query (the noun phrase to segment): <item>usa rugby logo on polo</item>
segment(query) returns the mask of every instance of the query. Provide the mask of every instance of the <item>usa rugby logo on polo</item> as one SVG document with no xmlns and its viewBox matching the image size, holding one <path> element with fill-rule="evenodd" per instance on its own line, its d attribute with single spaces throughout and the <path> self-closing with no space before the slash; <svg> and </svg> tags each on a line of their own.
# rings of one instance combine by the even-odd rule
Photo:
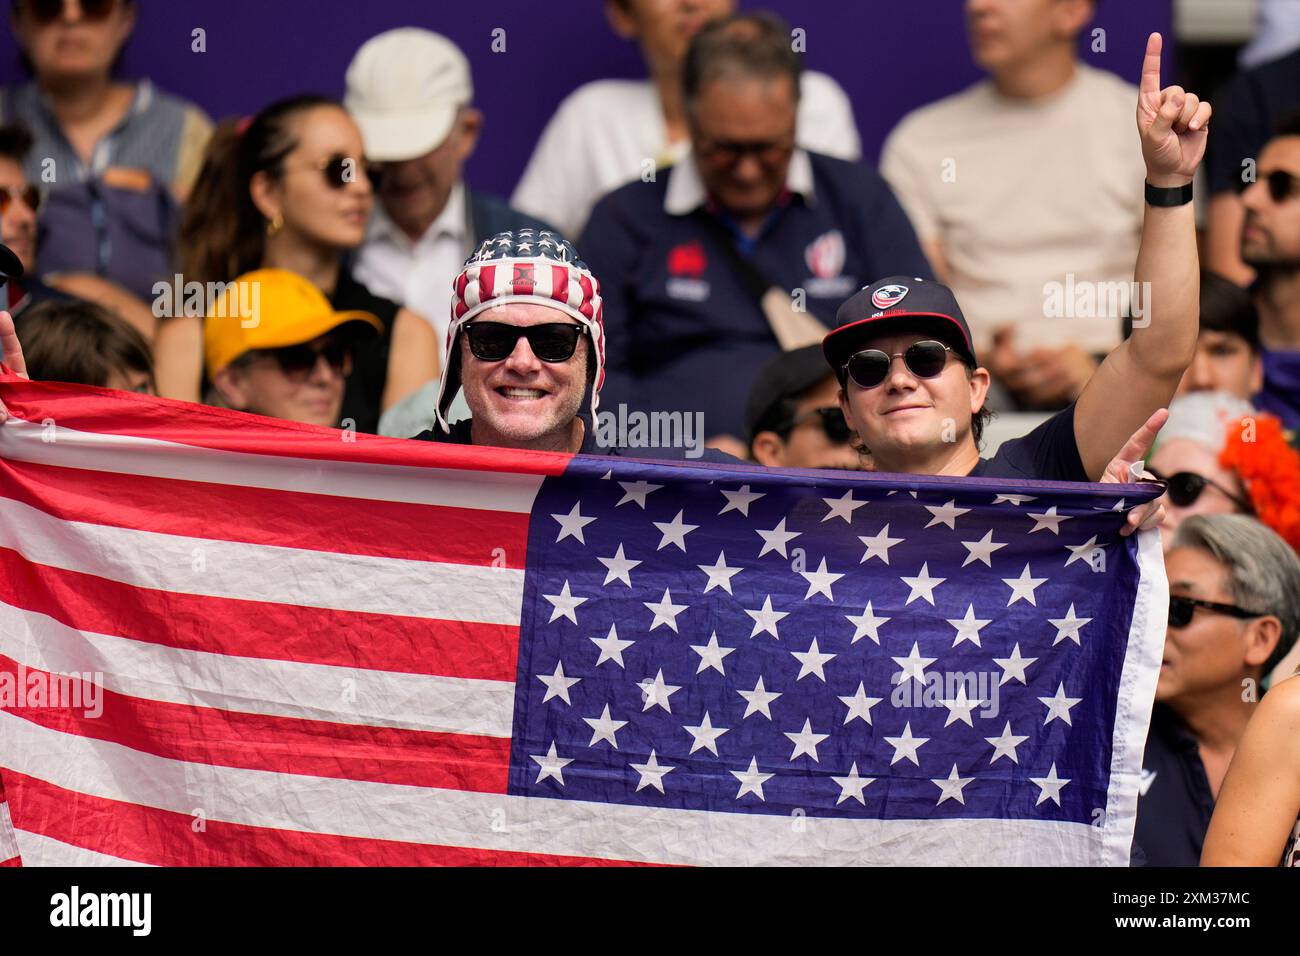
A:
<svg viewBox="0 0 1300 956">
<path fill-rule="evenodd" d="M 872 294 L 871 299 L 873 305 L 882 310 L 890 308 L 898 304 L 909 290 L 907 286 L 892 284 L 880 287 Z"/>
</svg>

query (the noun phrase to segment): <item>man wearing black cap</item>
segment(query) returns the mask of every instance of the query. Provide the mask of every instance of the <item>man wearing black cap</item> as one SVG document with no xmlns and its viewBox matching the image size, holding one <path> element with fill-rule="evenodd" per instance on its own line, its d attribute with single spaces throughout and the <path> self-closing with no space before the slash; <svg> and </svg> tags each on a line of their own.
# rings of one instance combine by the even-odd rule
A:
<svg viewBox="0 0 1300 956">
<path fill-rule="evenodd" d="M 1075 402 L 1024 437 L 1005 443 L 991 459 L 981 459 L 978 446 L 990 373 L 977 362 L 968 326 L 951 291 L 938 283 L 901 275 L 882 279 L 858 292 L 838 309 L 835 329 L 823 341 L 824 354 L 841 383 L 840 405 L 878 471 L 1076 481 L 1127 480 L 1125 464 L 1140 460 L 1163 421 L 1164 412 L 1194 354 L 1197 339 L 1199 270 L 1191 193 L 1191 181 L 1204 151 L 1210 106 L 1177 87 L 1159 88 L 1161 37 L 1154 33 L 1149 40 L 1140 86 L 1137 119 L 1147 172 L 1146 211 L 1135 277 L 1146 291 L 1148 321 L 1109 355 Z"/>
<path fill-rule="evenodd" d="M 838 404 L 839 383 L 827 367 L 820 346 L 812 345 L 778 355 L 761 370 L 750 392 L 746 416 L 749 452 L 754 461 L 768 467 L 814 468 L 859 470 L 863 468 L 863 458 L 852 446 L 853 435 Z"/>
</svg>

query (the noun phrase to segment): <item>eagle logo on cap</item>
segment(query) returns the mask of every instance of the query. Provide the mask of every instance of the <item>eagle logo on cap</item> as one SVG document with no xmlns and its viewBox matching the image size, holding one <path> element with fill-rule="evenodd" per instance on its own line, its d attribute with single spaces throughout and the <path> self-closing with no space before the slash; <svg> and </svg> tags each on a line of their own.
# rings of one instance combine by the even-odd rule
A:
<svg viewBox="0 0 1300 956">
<path fill-rule="evenodd" d="M 871 300 L 874 306 L 882 310 L 890 308 L 897 304 L 909 291 L 907 286 L 896 284 L 889 284 L 881 287 L 871 294 Z"/>
</svg>

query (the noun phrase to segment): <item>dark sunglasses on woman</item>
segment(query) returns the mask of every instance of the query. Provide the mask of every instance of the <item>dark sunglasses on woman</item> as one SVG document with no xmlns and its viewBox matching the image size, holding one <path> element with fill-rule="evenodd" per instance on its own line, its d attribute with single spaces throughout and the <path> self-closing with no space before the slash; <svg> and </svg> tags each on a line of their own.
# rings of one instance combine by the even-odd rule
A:
<svg viewBox="0 0 1300 956">
<path fill-rule="evenodd" d="M 335 154 L 300 168 L 314 168 L 321 172 L 327 185 L 333 189 L 340 190 L 362 177 L 372 178 L 370 168 L 365 160 L 341 154 Z"/>
<path fill-rule="evenodd" d="M 891 354 L 879 349 L 863 350 L 851 355 L 844 367 L 847 376 L 863 389 L 871 389 L 883 383 L 888 376 L 894 359 L 901 355 L 909 371 L 918 378 L 928 379 L 938 376 L 946 367 L 948 354 L 953 351 L 949 346 L 934 340 L 924 340 L 912 344 L 904 352 Z"/>
<path fill-rule="evenodd" d="M 520 326 L 488 321 L 473 321 L 464 326 L 471 352 L 479 361 L 496 362 L 505 360 L 514 350 L 520 337 L 526 337 L 533 354 L 542 361 L 553 364 L 568 361 L 575 353 L 578 341 L 585 329 L 573 323 L 550 323 L 527 326 Z"/>
<path fill-rule="evenodd" d="M 64 7 L 64 0 L 20 0 L 17 8 L 27 11 L 36 22 L 42 24 L 52 23 L 62 18 Z M 118 5 L 118 0 L 79 0 L 82 19 L 90 21 L 101 21 L 108 18 Z"/>
<path fill-rule="evenodd" d="M 1170 595 L 1168 623 L 1170 627 L 1181 628 L 1189 625 L 1197 608 L 1242 619 L 1261 617 L 1261 613 L 1251 611 L 1232 605 L 1213 602 L 1176 595 Z"/>
<path fill-rule="evenodd" d="M 1171 502 L 1178 507 L 1188 507 L 1194 504 L 1207 487 L 1212 487 L 1238 506 L 1243 513 L 1254 514 L 1254 509 L 1251 503 L 1241 498 L 1211 479 L 1196 473 L 1184 471 L 1165 476 L 1148 466 L 1147 470 L 1156 478 L 1166 483 L 1166 491 Z"/>
<path fill-rule="evenodd" d="M 42 202 L 42 194 L 38 187 L 30 184 L 22 189 L 18 189 L 11 187 L 0 187 L 0 215 L 6 215 L 13 202 L 22 201 L 34 214 L 38 212 Z"/>
<path fill-rule="evenodd" d="M 848 425 L 839 406 L 814 408 L 796 416 L 774 431 L 786 438 L 794 428 L 804 422 L 816 418 L 828 440 L 835 444 L 847 444 L 855 435 Z"/>
<path fill-rule="evenodd" d="M 322 356 L 333 371 L 341 375 L 347 375 L 350 370 L 352 351 L 350 343 L 339 341 L 329 341 L 319 345 L 303 344 L 263 350 L 259 353 L 275 360 L 286 377 L 296 382 L 304 381 L 312 374 Z"/>
</svg>

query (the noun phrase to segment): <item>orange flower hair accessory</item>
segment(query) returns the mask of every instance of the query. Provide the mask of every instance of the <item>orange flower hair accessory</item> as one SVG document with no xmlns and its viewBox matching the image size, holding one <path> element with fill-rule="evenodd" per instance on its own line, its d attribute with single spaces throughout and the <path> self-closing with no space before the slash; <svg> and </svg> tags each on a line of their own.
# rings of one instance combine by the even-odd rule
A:
<svg viewBox="0 0 1300 956">
<path fill-rule="evenodd" d="M 1220 456 L 1220 464 L 1235 471 L 1243 483 L 1258 519 L 1280 535 L 1295 551 L 1300 552 L 1300 454 L 1287 442 L 1279 419 L 1266 413 L 1240 418 L 1230 426 L 1224 448 Z"/>
</svg>

